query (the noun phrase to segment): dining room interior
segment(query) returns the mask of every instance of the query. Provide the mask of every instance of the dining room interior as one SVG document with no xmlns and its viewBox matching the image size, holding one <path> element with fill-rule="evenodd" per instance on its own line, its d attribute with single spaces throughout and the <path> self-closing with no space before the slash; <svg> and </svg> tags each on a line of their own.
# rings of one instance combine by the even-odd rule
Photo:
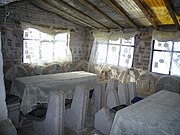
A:
<svg viewBox="0 0 180 135">
<path fill-rule="evenodd" d="M 0 135 L 134 135 L 159 135 L 163 134 L 172 135 L 179 135 L 180 131 L 180 19 L 180 0 L 67 0 L 0 0 L 0 112 Z"/>
</svg>

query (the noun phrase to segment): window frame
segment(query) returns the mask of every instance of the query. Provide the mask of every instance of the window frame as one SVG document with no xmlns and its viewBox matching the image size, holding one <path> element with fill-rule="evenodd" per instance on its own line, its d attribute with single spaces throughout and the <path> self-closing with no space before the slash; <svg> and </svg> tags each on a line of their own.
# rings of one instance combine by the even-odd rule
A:
<svg viewBox="0 0 180 135">
<path fill-rule="evenodd" d="M 154 52 L 156 51 L 157 52 L 169 52 L 171 54 L 170 59 L 170 63 L 169 70 L 168 74 L 159 73 L 157 72 L 153 72 L 154 73 L 166 75 L 172 75 L 171 72 L 172 68 L 173 56 L 174 53 L 180 53 L 180 51 L 176 51 L 174 50 L 174 46 L 175 42 L 174 41 L 170 41 L 172 42 L 172 50 L 162 50 L 154 49 L 155 43 L 155 39 L 153 39 L 152 44 L 151 60 L 151 62 L 150 67 L 151 65 L 150 70 L 151 73 L 152 71 L 153 61 Z"/>
<path fill-rule="evenodd" d="M 49 63 L 54 62 L 56 61 L 55 57 L 54 53 L 55 55 L 55 44 L 58 42 L 63 42 L 64 39 L 56 39 L 56 35 L 60 34 L 64 34 L 62 33 L 57 33 L 55 36 L 54 34 L 52 40 L 48 39 L 45 39 L 40 36 L 39 39 L 35 38 L 24 37 L 25 32 L 24 31 L 28 29 L 30 28 L 28 28 L 26 29 L 24 29 L 23 32 L 23 40 L 22 55 L 23 53 L 22 59 L 22 63 L 27 63 L 34 64 L 37 62 L 24 62 L 25 58 L 24 42 L 27 41 L 35 41 L 39 42 L 39 61 L 36 63 Z M 42 58 L 43 53 L 41 53 L 41 49 L 43 45 L 43 43 L 52 43 L 53 45 L 52 50 L 53 48 L 52 56 L 53 54 L 52 62 L 51 60 L 47 60 L 47 61 Z M 65 33 L 67 34 L 66 41 L 66 47 L 69 47 L 70 39 L 70 34 L 69 36 L 68 32 Z M 45 32 L 41 32 L 40 30 L 33 28 L 31 28 L 38 31 L 40 33 L 38 34 L 43 33 Z M 45 34 L 49 35 L 50 34 L 46 33 Z"/>
<path fill-rule="evenodd" d="M 126 39 L 121 38 L 117 39 L 120 40 L 118 44 L 116 43 L 110 43 L 110 40 L 108 40 L 108 41 L 104 43 L 103 41 L 97 41 L 96 39 L 96 56 L 97 54 L 96 58 L 96 62 L 101 63 L 99 64 L 107 64 L 121 67 L 129 68 L 130 68 L 130 67 L 128 67 L 128 63 L 127 66 L 122 66 L 120 64 L 120 62 L 122 58 L 121 59 L 121 54 L 122 46 L 126 47 L 133 48 L 132 61 L 131 67 L 132 67 L 133 67 L 134 56 L 135 44 L 136 40 L 136 36 L 135 36 L 131 38 L 134 38 L 134 40 L 133 44 L 129 45 L 127 45 L 123 44 L 123 43 L 122 41 Z M 110 45 L 111 46 L 119 46 L 118 59 L 117 65 L 113 64 L 110 64 L 106 61 L 108 61 L 108 57 L 109 53 L 108 53 Z M 106 52 L 107 54 L 105 60 L 105 62 L 104 63 L 102 62 L 98 62 L 98 55 L 97 50 L 98 52 L 98 46 L 102 44 L 106 44 L 107 48 L 107 52 Z"/>
</svg>

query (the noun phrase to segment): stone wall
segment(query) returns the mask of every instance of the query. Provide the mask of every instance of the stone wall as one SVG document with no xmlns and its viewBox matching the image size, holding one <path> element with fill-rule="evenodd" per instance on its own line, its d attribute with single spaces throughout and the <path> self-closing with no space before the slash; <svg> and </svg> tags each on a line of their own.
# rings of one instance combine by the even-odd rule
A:
<svg viewBox="0 0 180 135">
<path fill-rule="evenodd" d="M 73 61 L 74 60 L 86 59 L 84 53 L 85 42 L 86 36 L 86 28 L 82 27 L 59 16 L 49 12 L 47 12 L 37 7 L 26 1 L 20 1 L 22 2 L 17 2 L 7 5 L 9 6 L 4 7 L 0 7 L 0 23 L 0 29 L 2 32 L 3 47 L 2 49 L 3 55 L 4 65 L 9 67 L 10 66 L 16 64 L 20 64 L 22 61 L 23 31 L 20 24 L 20 21 L 28 22 L 36 24 L 39 24 L 43 26 L 53 26 L 57 28 L 67 29 L 71 29 L 70 36 L 70 48 L 72 52 Z"/>
<path fill-rule="evenodd" d="M 151 55 L 151 44 L 152 36 L 152 32 L 139 32 L 141 33 L 137 35 L 135 39 L 134 57 L 133 62 L 133 67 L 138 68 L 145 70 L 148 70 L 149 68 L 149 64 L 151 63 L 150 59 Z"/>
</svg>

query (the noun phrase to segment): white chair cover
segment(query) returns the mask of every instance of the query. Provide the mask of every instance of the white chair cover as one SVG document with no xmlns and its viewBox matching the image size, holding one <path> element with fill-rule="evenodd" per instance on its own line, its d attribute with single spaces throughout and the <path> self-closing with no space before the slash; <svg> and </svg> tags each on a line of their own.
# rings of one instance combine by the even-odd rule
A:
<svg viewBox="0 0 180 135">
<path fill-rule="evenodd" d="M 49 100 L 48 107 L 45 120 L 41 122 L 37 121 L 33 121 L 33 129 L 40 135 L 63 135 L 64 133 L 64 118 L 65 100 L 65 96 L 63 92 L 61 91 L 59 92 L 54 92 L 50 93 L 50 96 Z"/>
</svg>

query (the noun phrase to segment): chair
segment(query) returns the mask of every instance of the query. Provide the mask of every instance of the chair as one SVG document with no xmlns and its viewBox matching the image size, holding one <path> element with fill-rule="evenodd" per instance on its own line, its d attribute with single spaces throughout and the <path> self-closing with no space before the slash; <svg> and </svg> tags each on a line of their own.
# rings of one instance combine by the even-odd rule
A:
<svg viewBox="0 0 180 135">
<path fill-rule="evenodd" d="M 45 67 L 42 72 L 44 74 L 51 74 L 58 73 L 62 73 L 63 71 L 62 65 L 61 65 L 57 63 L 52 63 L 54 64 L 50 64 Z"/>
<path fill-rule="evenodd" d="M 109 135 L 110 131 L 113 121 L 113 117 L 110 112 L 109 108 L 107 108 L 103 107 L 102 109 L 98 111 L 95 115 L 95 128 L 105 135 Z"/>
<path fill-rule="evenodd" d="M 165 76 L 160 77 L 157 81 L 155 85 L 155 91 L 157 92 L 161 90 L 166 90 L 171 92 L 180 93 L 180 79 L 179 81 L 178 77 L 167 75 L 163 75 Z"/>
<path fill-rule="evenodd" d="M 103 106 L 107 106 L 107 101 L 108 103 L 107 99 L 109 91 L 114 90 L 118 89 L 117 88 L 118 80 L 113 78 L 112 78 L 108 80 L 105 93 L 104 94 L 104 99 Z"/>
<path fill-rule="evenodd" d="M 117 90 L 110 90 L 107 95 L 107 107 L 109 107 L 111 109 L 112 108 L 120 105 L 118 95 Z"/>
<path fill-rule="evenodd" d="M 53 92 L 51 93 L 50 94 L 49 102 L 48 104 L 47 113 L 44 121 L 33 121 L 33 129 L 40 135 L 63 135 L 64 133 L 64 119 L 65 101 L 65 97 L 63 92 Z"/>
<path fill-rule="evenodd" d="M 8 112 L 8 116 L 11 120 L 15 127 L 18 128 L 20 125 L 19 121 L 20 113 L 20 104 L 21 100 L 20 102 L 21 99 L 18 97 L 14 95 L 8 94 L 6 94 L 6 103 Z"/>
<path fill-rule="evenodd" d="M 97 82 L 94 90 L 94 106 L 95 114 L 97 112 L 103 107 L 104 95 L 106 87 L 106 83 L 100 82 L 98 84 Z"/>
<path fill-rule="evenodd" d="M 135 96 L 136 98 L 136 83 L 134 82 L 130 82 L 128 83 L 122 83 L 118 84 L 118 94 L 120 105 L 125 105 L 123 104 L 128 105 L 129 105 L 132 99 L 133 100 Z"/>
<path fill-rule="evenodd" d="M 85 120 L 87 107 L 88 101 L 88 92 L 84 85 L 78 85 L 75 90 L 72 103 L 70 108 L 65 110 L 65 126 L 69 127 L 70 128 L 77 133 L 81 131 L 85 126 Z"/>
<path fill-rule="evenodd" d="M 129 95 L 128 97 L 129 93 L 127 84 L 123 83 L 119 83 L 118 86 L 118 94 L 120 105 L 124 104 L 127 105 L 129 104 Z"/>
</svg>

